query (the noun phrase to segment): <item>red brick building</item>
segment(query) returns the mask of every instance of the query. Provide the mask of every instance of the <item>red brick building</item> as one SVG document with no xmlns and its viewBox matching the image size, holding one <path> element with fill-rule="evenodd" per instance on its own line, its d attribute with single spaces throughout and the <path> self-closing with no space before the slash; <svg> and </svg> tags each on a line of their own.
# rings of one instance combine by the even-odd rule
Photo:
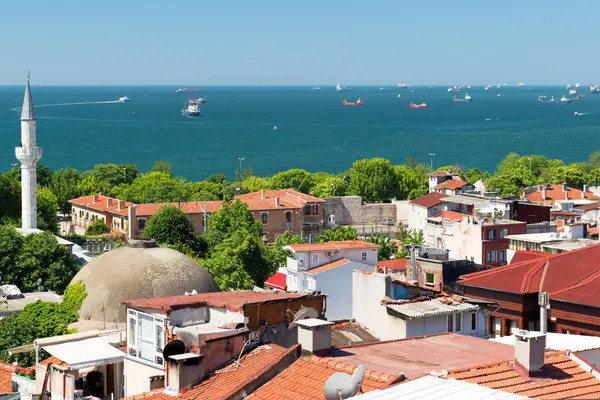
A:
<svg viewBox="0 0 600 400">
<path fill-rule="evenodd" d="M 600 245 L 594 245 L 589 247 L 543 258 L 531 259 L 498 268 L 466 275 L 458 283 L 464 290 L 464 296 L 481 299 L 499 304 L 499 308 L 490 314 L 488 329 L 489 334 L 493 336 L 505 336 L 517 329 L 538 330 L 540 325 L 539 317 L 538 294 L 543 291 L 549 293 L 550 303 L 548 332 L 582 334 L 600 336 L 600 294 L 597 290 L 600 280 Z"/>
</svg>

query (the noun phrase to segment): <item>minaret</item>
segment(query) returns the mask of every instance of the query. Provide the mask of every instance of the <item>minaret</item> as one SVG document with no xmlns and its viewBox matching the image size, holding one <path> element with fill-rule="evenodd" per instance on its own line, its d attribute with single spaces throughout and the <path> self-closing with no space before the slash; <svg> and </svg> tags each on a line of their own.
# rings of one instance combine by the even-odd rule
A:
<svg viewBox="0 0 600 400">
<path fill-rule="evenodd" d="M 30 85 L 30 74 L 28 70 L 23 106 L 21 117 L 21 145 L 15 148 L 16 157 L 21 163 L 22 229 L 32 229 L 37 228 L 37 187 L 36 166 L 42 155 L 42 149 L 36 145 L 36 120 L 32 100 Z"/>
</svg>

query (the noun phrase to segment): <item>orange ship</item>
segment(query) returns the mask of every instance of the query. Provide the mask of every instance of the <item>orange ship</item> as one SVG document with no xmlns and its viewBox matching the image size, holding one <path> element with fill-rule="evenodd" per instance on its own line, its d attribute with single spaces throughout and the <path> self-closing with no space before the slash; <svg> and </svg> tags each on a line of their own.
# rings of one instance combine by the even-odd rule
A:
<svg viewBox="0 0 600 400">
<path fill-rule="evenodd" d="M 343 105 L 348 106 L 357 106 L 364 105 L 364 103 L 360 98 L 355 102 L 350 102 L 344 99 L 342 102 Z"/>
</svg>

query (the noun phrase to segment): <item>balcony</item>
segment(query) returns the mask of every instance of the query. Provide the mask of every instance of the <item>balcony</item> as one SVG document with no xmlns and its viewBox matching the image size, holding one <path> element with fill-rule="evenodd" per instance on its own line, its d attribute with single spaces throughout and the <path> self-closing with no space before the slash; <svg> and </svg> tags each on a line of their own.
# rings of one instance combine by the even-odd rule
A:
<svg viewBox="0 0 600 400">
<path fill-rule="evenodd" d="M 29 165 L 34 165 L 41 159 L 42 155 L 42 148 L 35 146 L 23 146 L 15 148 L 15 153 L 16 157 L 22 164 Z"/>
</svg>

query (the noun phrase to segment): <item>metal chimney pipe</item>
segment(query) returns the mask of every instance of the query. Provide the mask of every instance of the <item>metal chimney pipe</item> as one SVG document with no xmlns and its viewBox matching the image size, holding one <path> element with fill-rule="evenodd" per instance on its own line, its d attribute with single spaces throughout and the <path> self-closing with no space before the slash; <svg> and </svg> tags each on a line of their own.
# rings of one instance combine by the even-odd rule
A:
<svg viewBox="0 0 600 400">
<path fill-rule="evenodd" d="M 540 332 L 546 335 L 547 331 L 548 308 L 549 303 L 549 299 L 548 292 L 540 292 L 538 298 L 538 303 L 540 307 Z"/>
</svg>

